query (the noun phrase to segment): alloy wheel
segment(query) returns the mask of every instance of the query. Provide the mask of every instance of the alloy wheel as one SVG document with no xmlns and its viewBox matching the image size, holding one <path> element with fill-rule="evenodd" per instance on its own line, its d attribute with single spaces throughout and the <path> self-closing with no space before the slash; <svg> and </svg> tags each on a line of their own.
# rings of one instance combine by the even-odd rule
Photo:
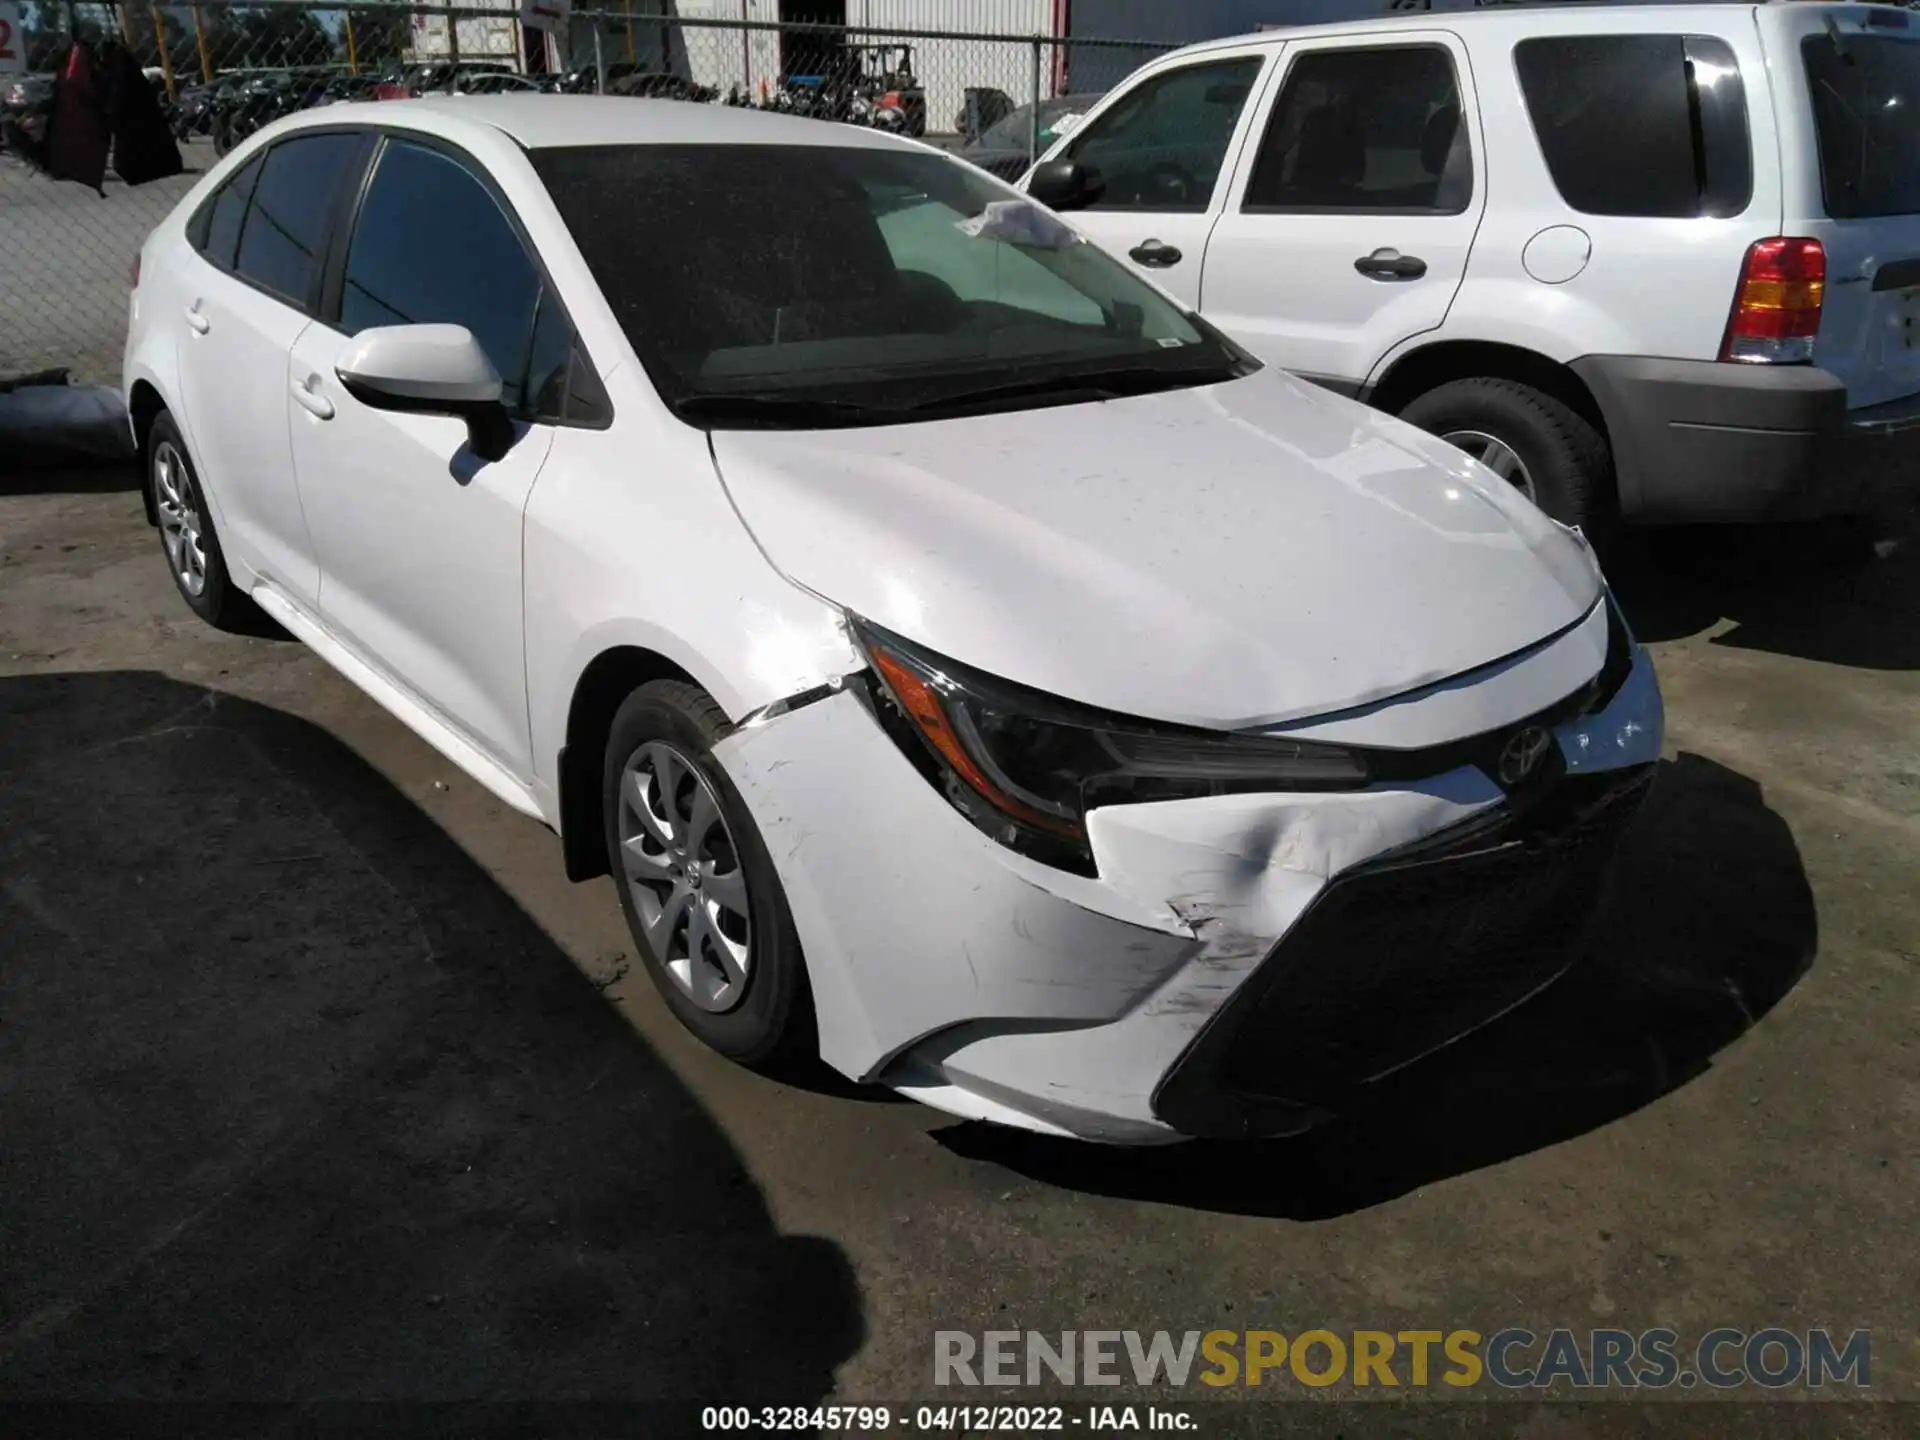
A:
<svg viewBox="0 0 1920 1440">
<path fill-rule="evenodd" d="M 711 785 L 689 758 L 667 742 L 653 740 L 639 747 L 624 765 L 620 787 L 618 835 L 625 882 L 650 949 L 680 990 L 700 1008 L 716 1014 L 731 1010 L 743 1000 L 752 968 L 751 906 L 738 852 Z"/>
<path fill-rule="evenodd" d="M 1528 500 L 1538 502 L 1532 477 L 1515 450 L 1506 442 L 1484 432 L 1472 430 L 1457 430 L 1440 435 L 1441 439 L 1466 453 L 1523 494 Z"/>
<path fill-rule="evenodd" d="M 198 598 L 206 588 L 206 566 L 204 527 L 194 482 L 181 455 L 170 441 L 163 440 L 155 447 L 152 462 L 156 510 L 167 557 L 177 583 L 189 597 Z"/>
</svg>

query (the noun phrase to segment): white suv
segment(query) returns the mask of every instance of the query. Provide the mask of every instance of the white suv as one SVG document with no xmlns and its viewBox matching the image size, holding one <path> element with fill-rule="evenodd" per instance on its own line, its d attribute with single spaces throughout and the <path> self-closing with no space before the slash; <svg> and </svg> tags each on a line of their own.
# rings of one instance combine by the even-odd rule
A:
<svg viewBox="0 0 1920 1440">
<path fill-rule="evenodd" d="M 1791 518 L 1871 509 L 1874 490 L 1920 433 L 1920 20 L 1890 6 L 1792 4 L 1656 5 L 1401 16 L 1269 33 L 1189 47 L 1142 69 L 1041 158 L 1027 189 L 1267 360 L 1454 440 L 1566 523 Z"/>
</svg>

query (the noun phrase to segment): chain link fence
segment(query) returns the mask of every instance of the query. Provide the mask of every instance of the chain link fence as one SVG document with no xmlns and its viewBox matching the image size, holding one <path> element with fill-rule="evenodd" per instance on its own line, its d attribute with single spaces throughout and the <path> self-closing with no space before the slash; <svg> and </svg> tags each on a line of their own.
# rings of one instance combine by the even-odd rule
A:
<svg viewBox="0 0 1920 1440">
<path fill-rule="evenodd" d="M 231 143 L 279 115 L 339 100 L 376 99 L 445 89 L 660 94 L 691 103 L 754 105 L 835 121 L 863 122 L 891 100 L 895 126 L 939 144 L 956 145 L 1001 121 L 994 138 L 1030 146 L 1034 101 L 1104 92 L 1167 45 L 1052 35 L 1052 0 L 846 0 L 849 24 L 819 24 L 817 5 L 773 0 L 624 0 L 609 8 L 576 10 L 551 34 L 522 27 L 517 9 L 377 4 L 313 7 L 280 0 L 234 0 L 223 5 L 29 4 L 22 8 L 27 77 L 0 76 L 13 141 L 39 133 L 55 73 L 73 39 L 126 46 L 149 76 L 173 126 L 187 174 L 130 188 L 108 170 L 103 193 L 43 175 L 10 146 L 0 158 L 0 376 L 63 367 L 81 381 L 113 385 L 118 379 L 126 326 L 129 268 L 144 238 Z"/>
</svg>

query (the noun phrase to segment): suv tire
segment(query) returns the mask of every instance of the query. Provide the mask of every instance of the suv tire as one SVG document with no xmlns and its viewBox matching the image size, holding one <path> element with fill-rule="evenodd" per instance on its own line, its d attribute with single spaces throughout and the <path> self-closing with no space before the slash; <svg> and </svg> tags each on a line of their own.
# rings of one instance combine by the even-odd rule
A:
<svg viewBox="0 0 1920 1440">
<path fill-rule="evenodd" d="M 1602 432 L 1576 411 L 1553 396 L 1522 383 L 1499 378 L 1479 377 L 1447 382 L 1418 396 L 1402 409 L 1399 417 L 1439 437 L 1476 436 L 1495 441 L 1517 458 L 1522 472 L 1510 477 L 1547 514 L 1561 523 L 1582 528 L 1590 537 L 1606 517 L 1611 504 L 1613 476 L 1610 449 Z"/>
</svg>

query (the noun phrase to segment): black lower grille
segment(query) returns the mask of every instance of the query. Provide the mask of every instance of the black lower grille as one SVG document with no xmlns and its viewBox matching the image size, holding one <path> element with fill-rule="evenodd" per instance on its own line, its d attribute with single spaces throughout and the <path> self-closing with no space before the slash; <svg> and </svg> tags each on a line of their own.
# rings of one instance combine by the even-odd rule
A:
<svg viewBox="0 0 1920 1440">
<path fill-rule="evenodd" d="M 1332 882 L 1163 1081 L 1154 1101 L 1162 1120 L 1192 1134 L 1237 1136 L 1262 1133 L 1265 1117 L 1289 1106 L 1328 1109 L 1366 1083 L 1411 1062 L 1503 1013 L 1555 978 L 1574 959 L 1594 915 L 1619 837 L 1651 782 L 1651 766 L 1562 779 L 1522 808 L 1509 805 L 1348 872 Z"/>
</svg>

